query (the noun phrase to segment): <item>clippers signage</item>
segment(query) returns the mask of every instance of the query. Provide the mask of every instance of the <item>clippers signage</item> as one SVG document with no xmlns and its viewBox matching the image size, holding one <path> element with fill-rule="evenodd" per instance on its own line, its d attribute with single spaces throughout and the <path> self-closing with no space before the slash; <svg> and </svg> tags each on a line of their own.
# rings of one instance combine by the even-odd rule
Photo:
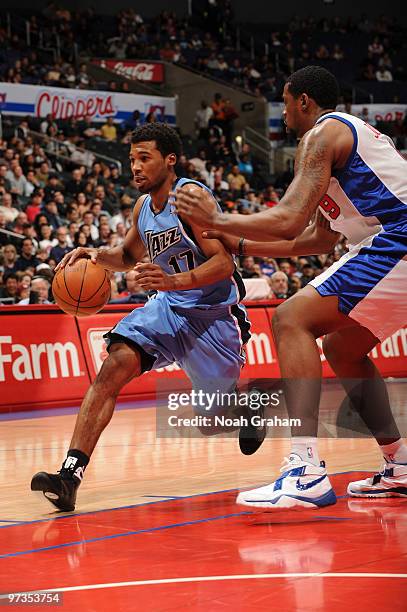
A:
<svg viewBox="0 0 407 612">
<path fill-rule="evenodd" d="M 93 59 L 92 64 L 99 66 L 129 79 L 153 83 L 162 83 L 164 80 L 164 65 L 160 63 L 133 61 L 121 61 L 109 59 Z"/>
<path fill-rule="evenodd" d="M 119 122 L 125 121 L 130 118 L 135 110 L 139 111 L 142 119 L 150 112 L 155 112 L 159 121 L 164 121 L 171 124 L 176 124 L 175 107 L 175 98 L 169 98 L 158 96 L 146 96 L 142 95 L 71 89 L 4 83 L 0 83 L 0 100 L 4 100 L 0 108 L 4 114 L 41 117 L 52 114 L 55 119 L 67 119 L 72 117 L 79 119 L 89 116 L 95 122 L 105 122 L 108 117 L 112 117 Z"/>
</svg>

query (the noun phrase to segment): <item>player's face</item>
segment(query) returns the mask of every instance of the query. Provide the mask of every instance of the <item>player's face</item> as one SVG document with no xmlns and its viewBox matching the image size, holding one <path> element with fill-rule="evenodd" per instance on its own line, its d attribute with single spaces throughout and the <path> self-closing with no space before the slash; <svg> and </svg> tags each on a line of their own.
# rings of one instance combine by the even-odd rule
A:
<svg viewBox="0 0 407 612">
<path fill-rule="evenodd" d="M 130 154 L 130 160 L 131 168 L 136 185 L 141 193 L 148 193 L 161 185 L 166 179 L 170 170 L 174 167 L 176 159 L 174 154 L 169 155 L 164 158 L 156 146 L 155 140 L 136 143 L 131 145 Z"/>
<path fill-rule="evenodd" d="M 300 102 L 300 98 L 296 99 L 290 92 L 287 83 L 284 87 L 283 96 L 284 107 L 283 114 L 283 119 L 287 129 L 287 131 L 293 131 L 296 135 L 300 135 L 301 129 L 301 119 Z"/>
</svg>

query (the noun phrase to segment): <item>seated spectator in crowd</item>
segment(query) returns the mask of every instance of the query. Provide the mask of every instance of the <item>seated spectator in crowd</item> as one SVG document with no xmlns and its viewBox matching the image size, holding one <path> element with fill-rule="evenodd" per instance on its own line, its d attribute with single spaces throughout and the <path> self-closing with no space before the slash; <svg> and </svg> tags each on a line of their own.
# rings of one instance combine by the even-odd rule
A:
<svg viewBox="0 0 407 612">
<path fill-rule="evenodd" d="M 99 235 L 98 239 L 94 242 L 95 247 L 100 248 L 105 247 L 103 248 L 108 248 L 110 244 L 110 240 L 111 230 L 108 223 L 104 223 L 100 225 L 98 229 Z"/>
<path fill-rule="evenodd" d="M 42 199 L 41 195 L 38 191 L 32 195 L 30 200 L 25 210 L 27 215 L 27 218 L 30 223 L 33 223 L 38 215 L 40 214 L 42 207 Z"/>
<path fill-rule="evenodd" d="M 111 230 L 116 231 L 118 223 L 122 223 L 126 230 L 127 230 L 131 227 L 132 223 L 133 215 L 133 205 L 130 201 L 126 199 L 122 199 L 122 202 L 120 206 L 120 212 L 111 218 Z"/>
<path fill-rule="evenodd" d="M 29 298 L 30 289 L 32 277 L 32 275 L 26 272 L 17 272 L 18 288 L 19 304 L 23 298 L 24 299 Z"/>
<path fill-rule="evenodd" d="M 281 299 L 285 299 L 289 296 L 288 281 L 288 277 L 283 271 L 277 271 L 270 276 L 269 282 L 271 291 L 270 298 Z"/>
<path fill-rule="evenodd" d="M 238 166 L 239 171 L 244 175 L 248 175 L 249 177 L 254 174 L 253 173 L 254 171 L 253 166 L 247 154 L 241 154 Z"/>
<path fill-rule="evenodd" d="M 87 231 L 85 231 L 81 228 L 77 231 L 74 237 L 74 245 L 73 243 L 74 248 L 81 247 L 89 247 L 93 246 L 93 243 L 90 234 L 89 227 L 85 226 L 87 227 Z"/>
<path fill-rule="evenodd" d="M 114 119 L 113 117 L 109 117 L 106 123 L 102 125 L 101 132 L 102 137 L 107 140 L 112 141 L 116 140 L 117 138 L 117 129 L 114 123 Z"/>
<path fill-rule="evenodd" d="M 139 304 L 144 303 L 148 301 L 148 295 L 145 291 L 137 282 L 138 272 L 131 270 L 126 273 L 125 277 L 126 285 L 126 289 L 122 292 L 118 294 L 117 298 L 113 299 L 108 303 L 132 303 Z"/>
<path fill-rule="evenodd" d="M 87 168 L 91 168 L 95 160 L 95 155 L 91 151 L 86 149 L 84 140 L 77 140 L 76 147 L 71 156 L 71 159 L 74 163 L 85 166 Z"/>
<path fill-rule="evenodd" d="M 45 203 L 44 212 L 46 216 L 48 222 L 55 230 L 63 225 L 64 225 L 62 218 L 59 216 L 58 211 L 57 205 L 55 201 L 52 200 Z"/>
<path fill-rule="evenodd" d="M 256 264 L 254 257 L 250 256 L 247 256 L 242 258 L 241 273 L 242 277 L 247 279 L 252 278 L 261 278 L 262 276 L 261 270 L 259 264 Z"/>
<path fill-rule="evenodd" d="M 14 222 L 19 212 L 19 211 L 13 204 L 12 194 L 5 192 L 3 192 L 0 202 L 0 210 L 5 216 L 6 223 L 10 223 Z"/>
<path fill-rule="evenodd" d="M 52 248 L 58 244 L 58 240 L 53 238 L 53 229 L 49 223 L 42 223 L 39 227 L 37 234 L 39 241 L 39 248 L 46 251 L 49 254 Z"/>
<path fill-rule="evenodd" d="M 54 259 L 58 263 L 62 260 L 64 256 L 72 250 L 68 243 L 67 236 L 68 234 L 66 226 L 60 226 L 56 231 L 57 244 L 51 248 L 50 257 Z"/>
<path fill-rule="evenodd" d="M 271 277 L 278 269 L 279 267 L 275 259 L 269 257 L 267 258 L 263 258 L 263 259 L 260 263 L 260 267 L 262 275 L 267 277 Z"/>
<path fill-rule="evenodd" d="M 279 201 L 279 197 L 276 191 L 273 186 L 274 185 L 270 185 L 266 187 L 264 201 L 265 206 L 269 207 L 270 208 L 274 207 Z"/>
<path fill-rule="evenodd" d="M 234 165 L 231 170 L 231 171 L 227 176 L 227 181 L 231 190 L 235 192 L 240 192 L 246 187 L 247 183 L 246 179 L 243 174 L 240 173 L 238 165 Z"/>
<path fill-rule="evenodd" d="M 362 110 L 358 116 L 361 119 L 366 123 L 374 127 L 377 123 L 375 117 L 373 113 L 371 114 L 368 107 L 363 107 Z"/>
<path fill-rule="evenodd" d="M 15 271 L 24 271 L 32 267 L 35 271 L 36 266 L 41 263 L 34 253 L 34 247 L 33 242 L 31 238 L 25 238 L 22 242 L 21 252 L 20 256 L 17 260 L 15 266 Z"/>
<path fill-rule="evenodd" d="M 94 216 L 93 212 L 89 210 L 90 211 L 86 211 L 83 215 L 83 222 L 81 228 L 81 229 L 88 228 L 90 236 L 92 240 L 92 242 L 94 242 L 98 239 L 99 233 L 97 228 L 95 224 L 94 223 Z"/>
<path fill-rule="evenodd" d="M 28 197 L 31 191 L 30 187 L 28 186 L 28 182 L 26 178 L 23 173 L 21 166 L 17 165 L 12 172 L 9 177 L 10 185 L 11 186 L 10 191 L 18 197 Z"/>
<path fill-rule="evenodd" d="M 15 272 L 15 266 L 17 259 L 17 250 L 14 244 L 8 243 L 2 248 L 3 260 L 2 265 L 4 268 L 4 273 L 6 274 L 10 272 Z"/>
<path fill-rule="evenodd" d="M 315 278 L 315 269 L 310 263 L 306 263 L 302 266 L 301 271 L 302 275 L 300 281 L 301 279 L 301 283 L 302 287 L 305 287 L 309 282 Z"/>
<path fill-rule="evenodd" d="M 14 304 L 18 303 L 19 299 L 18 292 L 18 279 L 17 275 L 13 271 L 8 273 L 4 274 L 3 280 L 4 286 L 0 288 L 0 304 Z"/>
<path fill-rule="evenodd" d="M 66 183 L 66 192 L 73 197 L 77 196 L 78 194 L 83 192 L 85 188 L 85 182 L 83 179 L 83 175 L 80 169 L 77 168 L 72 171 L 72 179 Z"/>
<path fill-rule="evenodd" d="M 291 263 L 286 259 L 282 259 L 284 260 L 280 260 L 278 265 L 278 269 L 286 274 L 289 279 L 291 278 L 293 271 L 293 269 Z"/>
<path fill-rule="evenodd" d="M 297 276 L 292 275 L 294 276 L 289 277 L 289 296 L 293 295 L 299 291 L 302 287 L 300 278 Z"/>
<path fill-rule="evenodd" d="M 393 77 L 391 72 L 385 66 L 381 66 L 376 72 L 376 77 L 377 81 L 384 82 L 389 82 L 393 80 Z"/>
<path fill-rule="evenodd" d="M 44 277 L 36 276 L 31 280 L 30 293 L 28 298 L 22 299 L 19 303 L 19 305 L 38 304 L 49 304 L 51 303 L 48 298 L 49 296 L 50 283 Z"/>
</svg>

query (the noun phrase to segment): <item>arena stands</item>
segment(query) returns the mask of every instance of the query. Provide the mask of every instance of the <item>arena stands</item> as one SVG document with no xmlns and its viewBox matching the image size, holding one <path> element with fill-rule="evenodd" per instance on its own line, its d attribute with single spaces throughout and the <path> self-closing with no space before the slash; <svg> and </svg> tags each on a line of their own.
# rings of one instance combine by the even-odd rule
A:
<svg viewBox="0 0 407 612">
<path fill-rule="evenodd" d="M 117 83 L 96 82 L 88 73 L 87 60 L 93 57 L 165 60 L 197 71 L 271 101 L 280 99 L 284 80 L 291 71 L 309 63 L 318 63 L 332 70 L 342 82 L 348 112 L 353 112 L 345 93 L 352 90 L 369 92 L 380 101 L 407 102 L 405 33 L 392 18 L 384 17 L 372 22 L 366 15 L 359 20 L 322 20 L 293 18 L 289 24 L 278 24 L 272 27 L 247 26 L 244 33 L 234 20 L 231 2 L 220 2 L 215 16 L 209 10 L 181 20 L 169 11 L 147 21 L 133 9 L 121 10 L 114 19 L 95 14 L 93 10 L 73 11 L 59 8 L 51 1 L 44 11 L 0 13 L 0 80 L 15 84 L 31 84 L 83 89 L 117 89 Z M 40 118 L 3 116 L 0 146 L 0 231 L 0 266 L 0 305 L 38 300 L 38 291 L 30 292 L 30 279 L 40 276 L 52 281 L 52 271 L 65 252 L 79 245 L 94 245 L 107 248 L 121 243 L 130 224 L 132 206 L 139 193 L 130 176 L 127 158 L 131 130 L 143 120 L 156 120 L 153 114 L 142 119 L 136 110 L 131 120 L 119 124 L 109 119 L 103 124 L 93 122 L 91 118 L 58 120 L 50 114 Z M 231 213 L 253 214 L 276 204 L 292 178 L 291 165 L 277 175 L 268 175 L 248 144 L 236 145 L 233 122 L 239 112 L 230 101 L 219 94 L 196 109 L 195 134 L 182 134 L 186 152 L 179 161 L 179 174 L 205 182 L 214 192 L 223 210 Z M 240 262 L 246 277 L 267 280 L 270 297 L 291 295 L 326 268 L 347 249 L 343 240 L 331 255 L 283 260 L 257 260 Z M 399 149 L 407 146 L 407 118 L 398 117 L 390 122 L 382 121 L 377 127 L 391 136 Z M 127 299 L 134 291 L 119 272 L 112 279 L 112 300 Z M 287 275 L 286 290 L 276 291 L 276 272 Z M 355 61 L 356 53 L 361 59 L 359 66 Z"/>
</svg>

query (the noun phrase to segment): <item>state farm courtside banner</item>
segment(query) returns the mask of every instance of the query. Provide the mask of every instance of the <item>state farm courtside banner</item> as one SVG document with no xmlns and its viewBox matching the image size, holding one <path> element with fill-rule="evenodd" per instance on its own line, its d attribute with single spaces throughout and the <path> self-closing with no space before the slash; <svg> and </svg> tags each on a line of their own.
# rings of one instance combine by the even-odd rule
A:
<svg viewBox="0 0 407 612">
<path fill-rule="evenodd" d="M 150 112 L 154 112 L 159 120 L 172 124 L 176 124 L 175 98 L 120 93 L 41 86 L 12 84 L 0 82 L 0 109 L 4 114 L 43 117 L 50 113 L 57 119 L 65 119 L 73 117 L 79 119 L 89 115 L 94 122 L 105 122 L 106 118 L 112 116 L 118 121 L 124 121 L 131 117 L 135 110 L 139 110 L 142 118 Z"/>
<path fill-rule="evenodd" d="M 105 69 L 109 70 L 129 79 L 155 83 L 162 83 L 164 80 L 164 64 L 157 62 L 139 61 L 108 59 L 92 59 L 91 63 Z"/>
<path fill-rule="evenodd" d="M 0 313 L 0 412 L 34 409 L 49 406 L 77 405 L 81 400 L 90 382 L 95 377 L 107 355 L 106 346 L 103 335 L 132 309 L 132 306 L 108 306 L 99 314 L 77 319 L 60 311 L 57 306 L 2 307 Z M 271 332 L 271 321 L 275 307 L 259 305 L 248 308 L 252 329 L 252 337 L 247 346 L 247 363 L 242 372 L 242 379 L 268 378 L 276 378 L 280 375 L 275 348 Z M 407 326 L 387 339 L 370 354 L 384 377 L 407 377 Z M 158 380 L 167 379 L 186 379 L 184 372 L 175 364 L 156 372 L 148 373 L 126 385 L 120 394 L 121 399 L 154 397 Z M 321 350 L 321 358 L 324 377 L 328 378 L 334 376 Z"/>
<path fill-rule="evenodd" d="M 387 121 L 394 121 L 399 118 L 403 119 L 406 115 L 407 111 L 407 104 L 382 104 L 357 104 L 351 106 L 351 112 L 354 116 L 361 117 L 364 108 L 368 109 L 367 119 L 369 123 L 374 125 L 378 122 Z M 282 118 L 282 114 L 284 106 L 281 102 L 268 102 L 268 112 L 269 136 L 270 140 L 282 140 L 285 135 L 285 127 Z M 338 105 L 337 111 L 346 112 L 344 105 Z M 366 114 L 362 116 L 366 118 Z"/>
</svg>

